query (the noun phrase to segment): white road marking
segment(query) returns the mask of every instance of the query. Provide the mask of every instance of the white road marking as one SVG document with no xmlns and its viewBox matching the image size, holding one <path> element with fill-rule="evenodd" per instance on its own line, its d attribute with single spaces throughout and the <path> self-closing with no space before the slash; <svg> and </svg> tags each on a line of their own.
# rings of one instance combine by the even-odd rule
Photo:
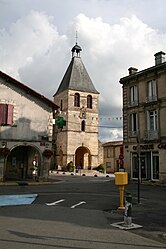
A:
<svg viewBox="0 0 166 249">
<path fill-rule="evenodd" d="M 73 208 L 74 208 L 78 206 L 86 203 L 87 202 L 84 201 L 80 202 L 70 207 Z"/>
<path fill-rule="evenodd" d="M 0 195 L 0 206 L 22 205 L 28 205 L 32 203 L 36 198 L 39 195 L 37 194 L 18 194 L 16 195 Z"/>
<path fill-rule="evenodd" d="M 59 200 L 55 202 L 50 203 L 46 203 L 46 205 L 51 206 L 56 205 L 66 200 L 64 199 L 60 199 L 62 200 Z"/>
</svg>

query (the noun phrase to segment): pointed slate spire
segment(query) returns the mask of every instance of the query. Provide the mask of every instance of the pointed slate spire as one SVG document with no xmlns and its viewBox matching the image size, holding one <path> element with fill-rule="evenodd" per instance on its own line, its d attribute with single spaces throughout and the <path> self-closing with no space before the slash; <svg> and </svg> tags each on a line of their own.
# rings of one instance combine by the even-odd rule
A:
<svg viewBox="0 0 166 249">
<path fill-rule="evenodd" d="M 72 58 L 70 63 L 63 78 L 57 91 L 54 96 L 65 90 L 70 89 L 68 90 L 84 91 L 82 92 L 94 93 L 98 94 L 99 93 L 95 88 L 92 82 L 84 65 L 82 61 L 80 56 L 80 52 L 82 51 L 81 47 L 76 43 L 74 47 L 73 47 L 71 51 L 72 53 Z"/>
</svg>

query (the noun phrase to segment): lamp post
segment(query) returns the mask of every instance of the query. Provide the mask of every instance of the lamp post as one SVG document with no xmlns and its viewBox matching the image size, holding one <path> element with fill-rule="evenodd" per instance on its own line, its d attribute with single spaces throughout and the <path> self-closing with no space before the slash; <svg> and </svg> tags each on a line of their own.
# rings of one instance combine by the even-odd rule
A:
<svg viewBox="0 0 166 249">
<path fill-rule="evenodd" d="M 140 139 L 138 134 L 137 141 L 137 159 L 138 173 L 138 203 L 140 203 L 140 186 L 141 172 L 140 165 L 141 167 L 140 162 Z"/>
</svg>

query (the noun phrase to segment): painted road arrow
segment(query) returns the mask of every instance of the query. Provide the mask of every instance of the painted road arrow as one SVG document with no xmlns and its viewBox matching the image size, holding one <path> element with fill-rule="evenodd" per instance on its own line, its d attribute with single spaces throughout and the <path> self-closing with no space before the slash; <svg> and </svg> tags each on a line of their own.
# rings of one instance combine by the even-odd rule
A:
<svg viewBox="0 0 166 249">
<path fill-rule="evenodd" d="M 59 200 L 55 202 L 50 203 L 46 203 L 46 205 L 51 206 L 56 205 L 66 200 L 64 199 L 60 199 L 62 200 Z"/>
<path fill-rule="evenodd" d="M 74 208 L 81 205 L 86 203 L 87 202 L 84 201 L 80 202 L 70 207 L 73 208 Z"/>
</svg>

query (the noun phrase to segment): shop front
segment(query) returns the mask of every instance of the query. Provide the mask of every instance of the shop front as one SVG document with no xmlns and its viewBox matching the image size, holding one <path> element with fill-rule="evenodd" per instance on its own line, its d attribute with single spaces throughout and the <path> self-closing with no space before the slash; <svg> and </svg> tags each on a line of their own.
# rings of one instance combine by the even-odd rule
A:
<svg viewBox="0 0 166 249">
<path fill-rule="evenodd" d="M 159 150 L 157 150 L 157 146 L 153 144 L 147 144 L 143 145 L 140 145 L 140 149 L 138 152 L 138 146 L 133 146 L 133 151 L 131 151 L 131 178 L 134 179 L 138 179 L 138 174 L 140 168 L 140 173 L 141 180 L 152 180 L 156 181 L 159 180 L 159 170 L 160 166 L 159 154 Z"/>
</svg>

